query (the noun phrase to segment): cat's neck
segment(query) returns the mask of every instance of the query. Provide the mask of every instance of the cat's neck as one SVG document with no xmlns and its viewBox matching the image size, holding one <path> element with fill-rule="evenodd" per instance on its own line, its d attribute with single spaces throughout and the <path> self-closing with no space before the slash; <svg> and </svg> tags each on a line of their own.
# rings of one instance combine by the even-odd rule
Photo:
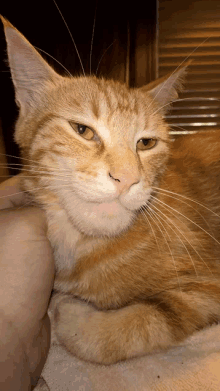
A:
<svg viewBox="0 0 220 391">
<path fill-rule="evenodd" d="M 73 268 L 76 263 L 78 259 L 85 256 L 90 253 L 93 249 L 101 245 L 104 245 L 108 238 L 104 237 L 88 236 L 79 231 L 73 224 L 70 220 L 65 210 L 58 205 L 46 209 L 46 213 L 48 224 L 48 230 L 47 234 L 50 241 L 53 245 L 54 249 L 54 256 L 56 260 L 56 265 L 57 271 L 64 269 L 68 270 Z M 68 257 L 67 254 L 67 248 L 68 250 Z M 58 244 L 56 247 L 56 243 Z"/>
</svg>

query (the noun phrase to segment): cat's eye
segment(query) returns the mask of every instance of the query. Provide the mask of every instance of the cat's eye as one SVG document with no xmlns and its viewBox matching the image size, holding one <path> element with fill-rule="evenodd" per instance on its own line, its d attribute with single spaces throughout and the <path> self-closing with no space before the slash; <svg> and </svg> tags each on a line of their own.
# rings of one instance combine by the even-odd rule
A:
<svg viewBox="0 0 220 391">
<path fill-rule="evenodd" d="M 75 132 L 79 134 L 79 135 L 85 139 L 90 140 L 92 140 L 94 136 L 94 131 L 85 125 L 80 124 L 76 123 L 70 122 L 71 127 L 75 130 Z"/>
<path fill-rule="evenodd" d="M 157 141 L 156 139 L 148 138 L 144 138 L 140 139 L 137 143 L 137 149 L 142 150 L 147 150 L 152 149 L 155 145 L 156 147 Z"/>
</svg>

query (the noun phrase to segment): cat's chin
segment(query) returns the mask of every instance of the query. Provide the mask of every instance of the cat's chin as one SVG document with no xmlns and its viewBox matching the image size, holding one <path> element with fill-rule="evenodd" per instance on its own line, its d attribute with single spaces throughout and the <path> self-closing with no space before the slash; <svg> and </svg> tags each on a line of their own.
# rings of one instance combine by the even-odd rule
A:
<svg viewBox="0 0 220 391">
<path fill-rule="evenodd" d="M 98 203 L 80 202 L 74 209 L 69 211 L 68 213 L 74 225 L 82 232 L 87 235 L 91 236 L 114 236 L 119 234 L 127 229 L 131 224 L 136 212 L 129 210 L 122 206 L 118 200 L 104 203 Z"/>
</svg>

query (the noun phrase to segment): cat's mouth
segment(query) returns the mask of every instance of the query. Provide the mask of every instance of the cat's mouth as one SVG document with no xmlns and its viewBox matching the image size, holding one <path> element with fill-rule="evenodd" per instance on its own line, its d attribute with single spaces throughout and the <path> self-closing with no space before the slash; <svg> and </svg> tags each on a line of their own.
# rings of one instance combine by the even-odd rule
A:
<svg viewBox="0 0 220 391">
<path fill-rule="evenodd" d="M 126 214 L 126 210 L 130 215 L 131 212 L 134 213 L 138 212 L 148 201 L 149 200 L 142 200 L 140 203 L 140 200 L 133 200 L 133 202 L 129 202 L 121 201 L 119 196 L 117 198 L 111 201 L 107 202 L 102 202 L 98 203 L 93 207 L 96 211 L 96 213 L 100 214 L 104 217 L 110 219 L 118 218 L 122 212 L 122 209 Z"/>
<path fill-rule="evenodd" d="M 68 212 L 74 225 L 82 232 L 88 235 L 109 236 L 118 234 L 128 228 L 134 219 L 135 216 L 146 203 L 150 196 L 151 191 L 150 187 L 144 188 L 139 186 L 126 193 L 120 195 L 116 194 L 112 195 L 106 194 L 99 194 L 96 199 L 96 192 L 83 192 L 81 187 L 80 189 L 69 189 L 65 192 L 60 192 L 60 196 L 64 209 Z"/>
<path fill-rule="evenodd" d="M 74 190 L 75 195 L 79 196 L 81 200 L 87 203 L 92 207 L 96 207 L 103 210 L 107 211 L 111 214 L 112 211 L 119 207 L 129 211 L 136 211 L 146 204 L 146 203 L 150 197 L 152 191 L 151 187 L 146 188 L 133 186 L 128 192 L 121 193 L 115 192 L 113 194 L 109 194 L 92 192 L 92 193 L 78 188 Z"/>
</svg>

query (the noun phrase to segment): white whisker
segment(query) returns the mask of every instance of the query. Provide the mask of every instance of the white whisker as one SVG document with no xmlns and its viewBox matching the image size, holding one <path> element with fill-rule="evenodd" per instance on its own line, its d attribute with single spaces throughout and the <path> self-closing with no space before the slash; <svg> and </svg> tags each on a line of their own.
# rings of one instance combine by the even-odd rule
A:
<svg viewBox="0 0 220 391">
<path fill-rule="evenodd" d="M 164 238 L 166 242 L 168 248 L 171 255 L 172 260 L 177 277 L 179 288 L 182 295 L 182 291 L 181 289 L 179 277 L 177 269 L 175 260 L 169 244 L 164 234 L 159 225 L 155 222 Z M 168 232 L 160 220 L 158 215 L 149 205 L 149 210 L 154 216 L 162 226 L 170 241 L 171 243 L 172 241 Z"/>
<path fill-rule="evenodd" d="M 74 40 L 71 32 L 61 12 L 55 0 L 53 0 L 54 3 L 59 12 L 64 23 L 68 31 L 70 36 L 73 43 L 78 56 L 80 63 L 84 76 L 86 76 L 85 73 L 81 58 L 78 51 L 76 44 Z"/>
<path fill-rule="evenodd" d="M 169 106 L 173 103 L 179 101 L 177 102 L 181 101 L 190 100 L 194 99 L 191 97 L 187 97 L 189 98 L 180 98 L 173 100 L 173 101 L 166 104 L 160 107 L 155 111 L 151 114 L 154 115 L 159 111 L 164 108 L 164 107 Z M 207 101 L 208 98 L 200 98 L 200 100 L 204 100 Z M 218 100 L 217 98 L 216 100 Z"/>
<path fill-rule="evenodd" d="M 209 208 L 203 204 L 190 198 L 177 193 L 174 193 L 174 192 L 163 189 L 162 189 L 155 187 L 151 187 L 157 190 L 163 190 L 161 191 L 177 195 L 180 197 L 181 197 L 195 203 L 206 209 L 212 213 L 216 216 L 220 218 L 220 216 Z M 218 243 L 220 244 L 219 241 Z"/>
<path fill-rule="evenodd" d="M 23 191 L 19 191 L 21 192 L 17 192 L 12 194 L 1 196 L 0 195 L 0 199 L 5 198 L 11 197 L 19 194 L 23 194 L 26 192 Z M 41 190 L 42 188 L 41 186 L 40 188 L 35 188 L 30 190 L 36 191 L 34 190 Z"/>
<path fill-rule="evenodd" d="M 151 207 L 155 208 L 155 209 L 167 219 L 178 231 L 190 245 L 191 247 L 191 245 L 188 240 L 178 227 L 174 224 L 172 220 L 168 218 L 165 214 L 158 209 L 155 205 L 151 204 Z M 182 240 L 176 233 L 174 229 L 168 224 L 166 220 L 164 220 L 161 216 L 159 217 L 163 219 L 162 220 L 166 222 L 177 236 L 183 245 L 185 249 L 186 250 L 189 257 L 194 268 L 195 272 L 198 278 L 198 276 L 197 271 L 195 267 L 195 265 L 191 256 L 188 249 L 187 248 L 185 244 Z"/>
<path fill-rule="evenodd" d="M 191 246 L 195 252 L 198 256 L 208 269 L 210 271 L 211 275 L 212 273 L 209 267 L 202 257 L 200 255 L 195 248 L 191 243 L 189 240 L 187 240 L 188 242 Z M 179 213 L 178 211 L 172 208 L 167 205 L 161 201 L 155 198 L 156 197 L 151 197 L 154 198 L 155 203 L 156 202 L 159 202 L 160 204 L 162 203 L 165 209 L 166 208 L 171 208 L 171 209 L 177 211 L 175 212 Z M 170 211 L 171 214 L 180 221 L 187 227 L 187 225 L 178 218 L 174 213 Z M 183 217 L 187 217 L 185 216 L 180 213 Z M 193 222 L 192 220 L 189 221 Z"/>
<path fill-rule="evenodd" d="M 59 64 L 68 74 L 68 75 L 72 77 L 72 75 L 62 63 L 61 63 L 54 57 L 47 52 L 35 46 L 34 46 L 36 49 L 46 54 L 47 55 Z"/>
<path fill-rule="evenodd" d="M 25 158 L 21 157 L 23 158 L 17 156 L 8 154 L 0 153 L 0 155 L 5 155 L 3 156 L 15 158 L 23 161 L 23 160 L 38 164 L 39 164 L 39 162 L 31 159 Z"/>
<path fill-rule="evenodd" d="M 162 86 L 155 96 L 151 103 L 148 107 L 149 108 L 153 102 L 155 100 L 157 96 L 165 86 L 169 80 L 177 71 L 182 65 L 183 64 L 190 58 L 195 51 L 207 41 L 210 37 L 207 38 L 202 42 L 187 56 L 175 69 L 171 74 L 168 79 L 164 82 Z M 178 77 L 177 75 L 176 80 Z"/>
<path fill-rule="evenodd" d="M 32 177 L 39 177 L 39 175 L 43 176 L 45 179 L 45 177 L 52 178 L 63 178 L 67 179 L 68 178 L 73 179 L 73 175 L 67 171 L 60 172 L 59 170 L 55 171 L 44 171 L 41 169 L 37 169 L 36 167 L 29 169 L 25 169 L 23 170 L 19 168 L 14 167 L 10 167 L 14 169 L 14 170 L 18 170 L 20 175 L 23 177 L 21 178 L 27 177 L 31 178 Z M 0 166 L 3 168 L 8 168 L 8 166 Z M 9 178 L 9 176 L 4 176 L 6 175 L 0 177 L 4 177 Z M 30 175 L 25 175 L 28 173 L 30 173 Z"/>
<path fill-rule="evenodd" d="M 98 0 L 97 0 L 96 5 L 94 19 L 93 27 L 92 32 L 91 46 L 90 51 L 90 74 L 91 76 L 92 62 L 92 53 L 93 45 L 94 35 L 95 29 L 96 19 L 96 15 L 98 4 Z"/>
<path fill-rule="evenodd" d="M 162 189 L 160 189 L 160 192 L 164 195 L 168 197 L 176 200 L 187 205 L 189 207 L 193 209 L 203 220 L 210 230 L 211 230 L 210 226 L 202 214 L 196 209 L 191 205 L 185 201 L 179 199 L 175 196 L 172 196 L 168 194 L 165 193 L 164 194 Z M 173 193 L 177 195 L 179 194 L 175 193 Z"/>
<path fill-rule="evenodd" d="M 96 71 L 95 75 L 96 73 L 96 77 L 97 75 L 98 69 L 102 60 L 104 56 L 108 50 L 114 43 L 116 40 L 116 38 L 107 48 L 104 52 L 99 61 Z"/>
<path fill-rule="evenodd" d="M 148 211 L 143 207 L 141 207 L 141 211 L 145 218 L 146 218 L 149 225 L 153 234 L 157 245 L 158 251 L 161 255 L 161 253 L 157 239 L 155 232 L 150 222 L 150 221 L 147 216 L 146 213 L 147 211 L 148 215 L 149 215 Z"/>
</svg>

